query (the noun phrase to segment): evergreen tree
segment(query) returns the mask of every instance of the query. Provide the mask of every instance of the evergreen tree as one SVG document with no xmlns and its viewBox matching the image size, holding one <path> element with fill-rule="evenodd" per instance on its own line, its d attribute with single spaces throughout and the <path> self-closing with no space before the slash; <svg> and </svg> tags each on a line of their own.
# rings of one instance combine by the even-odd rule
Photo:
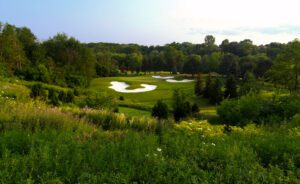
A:
<svg viewBox="0 0 300 184">
<path fill-rule="evenodd" d="M 197 75 L 197 76 L 194 89 L 195 91 L 195 95 L 197 96 L 201 96 L 203 93 L 203 80 L 200 73 Z"/>
<path fill-rule="evenodd" d="M 162 119 L 167 119 L 168 117 L 168 108 L 167 104 L 165 104 L 162 100 L 158 100 L 157 102 L 152 109 L 152 116 L 158 118 L 159 120 Z"/>
<path fill-rule="evenodd" d="M 210 94 L 210 87 L 212 82 L 212 78 L 210 74 L 209 75 L 206 80 L 205 84 L 204 93 L 203 94 L 205 98 L 209 98 Z"/>
<path fill-rule="evenodd" d="M 227 98 L 236 98 L 238 96 L 237 91 L 237 82 L 234 76 L 232 75 L 231 75 L 228 77 L 227 78 L 225 86 L 225 90 L 224 97 Z"/>
<path fill-rule="evenodd" d="M 217 78 L 211 83 L 210 90 L 209 88 L 210 93 L 209 98 L 211 103 L 215 104 L 219 104 L 222 100 L 223 99 L 222 88 L 222 83 L 221 79 Z"/>
<path fill-rule="evenodd" d="M 178 90 L 179 89 L 175 89 L 174 91 L 173 98 L 173 115 L 176 122 L 177 122 L 181 119 L 186 117 L 191 114 L 191 108 L 190 104 L 186 99 L 186 95 Z"/>
</svg>

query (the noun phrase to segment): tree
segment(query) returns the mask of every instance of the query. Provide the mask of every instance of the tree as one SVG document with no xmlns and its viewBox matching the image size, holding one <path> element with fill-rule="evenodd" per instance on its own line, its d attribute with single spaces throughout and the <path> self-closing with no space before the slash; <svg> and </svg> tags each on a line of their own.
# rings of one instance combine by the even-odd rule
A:
<svg viewBox="0 0 300 184">
<path fill-rule="evenodd" d="M 141 69 L 142 64 L 143 56 L 140 52 L 134 52 L 136 53 L 132 53 L 128 55 L 127 63 L 128 67 L 132 72 L 135 71 L 138 73 Z"/>
<path fill-rule="evenodd" d="M 206 79 L 204 91 L 203 95 L 205 98 L 209 98 L 210 94 L 212 79 L 211 74 L 209 74 L 209 75 Z"/>
<path fill-rule="evenodd" d="M 23 68 L 23 64 L 24 66 L 27 61 L 27 59 L 24 52 L 23 47 L 17 36 L 16 29 L 17 28 L 11 25 L 7 24 L 6 24 L 2 30 L 1 39 L 1 45 L 4 45 L 0 48 L 1 50 L 2 60 L 5 62 L 8 69 L 11 74 L 22 70 Z"/>
<path fill-rule="evenodd" d="M 190 104 L 186 99 L 186 95 L 177 89 L 175 89 L 173 93 L 173 115 L 176 122 L 177 122 L 181 119 L 186 117 L 191 114 L 191 108 Z"/>
<path fill-rule="evenodd" d="M 235 55 L 231 54 L 225 54 L 223 58 L 222 59 L 220 66 L 220 73 L 225 75 L 229 75 L 231 74 L 237 77 L 238 77 L 240 73 L 239 62 L 239 57 Z"/>
<path fill-rule="evenodd" d="M 197 96 L 201 96 L 203 93 L 203 81 L 202 77 L 200 73 L 198 73 L 195 84 L 194 88 L 195 92 L 196 97 Z"/>
<path fill-rule="evenodd" d="M 245 95 L 249 93 L 258 93 L 259 89 L 257 85 L 256 79 L 253 73 L 249 72 L 247 72 L 243 78 L 242 84 L 240 88 L 240 95 Z"/>
<path fill-rule="evenodd" d="M 158 100 L 157 102 L 152 109 L 152 116 L 158 118 L 159 120 L 163 119 L 167 119 L 168 117 L 168 108 L 167 104 L 165 104 L 162 100 Z"/>
<path fill-rule="evenodd" d="M 264 54 L 262 55 L 257 56 L 257 64 L 255 70 L 254 68 L 254 73 L 256 77 L 263 77 L 268 70 L 272 67 L 273 63 L 270 59 L 269 57 Z"/>
<path fill-rule="evenodd" d="M 43 43 L 43 47 L 45 48 L 46 52 L 46 56 L 52 59 L 54 67 L 53 71 L 51 71 L 56 78 L 55 82 L 58 83 L 62 80 L 68 83 L 67 85 L 71 87 L 75 85 L 81 85 L 86 86 L 91 79 L 96 74 L 95 68 L 96 58 L 94 53 L 91 49 L 77 41 L 75 38 L 69 37 L 65 34 L 57 34 L 57 35 Z"/>
<path fill-rule="evenodd" d="M 38 46 L 37 39 L 35 35 L 33 34 L 29 28 L 24 27 L 22 28 L 16 28 L 16 33 L 19 40 L 23 46 L 24 50 L 25 53 L 27 58 L 31 61 L 35 59 L 34 57 L 34 53 Z"/>
<path fill-rule="evenodd" d="M 276 66 L 272 68 L 273 72 L 278 73 L 284 72 L 283 74 L 290 76 L 288 77 L 284 77 L 284 82 L 287 84 L 290 91 L 298 91 L 299 87 L 299 82 L 300 60 L 300 42 L 299 40 L 295 40 L 293 41 L 288 43 L 285 48 L 283 53 L 278 56 L 277 61 L 282 67 L 283 67 L 281 71 L 275 69 L 280 69 Z"/>
<path fill-rule="evenodd" d="M 201 56 L 197 55 L 190 55 L 188 58 L 188 60 L 184 65 L 183 71 L 186 73 L 192 74 L 193 77 L 198 71 L 199 73 L 201 58 Z"/>
<path fill-rule="evenodd" d="M 218 104 L 222 101 L 223 97 L 222 88 L 222 82 L 220 78 L 215 78 L 217 79 L 213 80 L 210 86 L 209 92 L 210 90 L 209 99 L 212 104 Z"/>
<path fill-rule="evenodd" d="M 237 83 L 236 78 L 232 75 L 231 75 L 228 77 L 227 78 L 225 86 L 225 90 L 224 97 L 227 98 L 236 98 L 238 96 L 237 91 Z"/>
<path fill-rule="evenodd" d="M 164 55 L 168 68 L 168 70 L 174 74 L 176 74 L 178 71 L 178 67 L 180 67 L 181 66 L 183 62 L 182 62 L 184 57 L 182 52 L 178 50 L 173 46 L 168 45 L 168 46 L 165 47 Z"/>
<path fill-rule="evenodd" d="M 205 38 L 205 44 L 211 46 L 215 44 L 215 40 L 214 36 L 210 35 L 207 35 Z"/>
<path fill-rule="evenodd" d="M 204 40 L 204 45 L 203 43 L 201 47 L 201 51 L 200 53 L 204 55 L 206 54 L 210 54 L 218 50 L 217 44 L 216 46 L 215 44 L 215 37 L 211 35 L 207 35 Z"/>
</svg>

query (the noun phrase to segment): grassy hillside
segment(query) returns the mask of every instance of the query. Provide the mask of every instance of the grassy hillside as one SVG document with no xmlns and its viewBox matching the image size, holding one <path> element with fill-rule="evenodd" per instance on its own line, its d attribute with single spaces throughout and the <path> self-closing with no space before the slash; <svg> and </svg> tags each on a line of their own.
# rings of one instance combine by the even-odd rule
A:
<svg viewBox="0 0 300 184">
<path fill-rule="evenodd" d="M 299 117 L 295 117 L 290 125 L 280 125 L 272 127 L 249 125 L 243 128 L 231 127 L 231 133 L 224 133 L 224 125 L 211 125 L 205 121 L 186 121 L 179 124 L 170 124 L 166 121 L 161 131 L 156 131 L 157 121 L 152 119 L 128 118 L 123 115 L 89 109 L 84 110 L 75 108 L 52 108 L 40 102 L 34 101 L 22 103 L 12 99 L 0 97 L 0 125 L 1 129 L 0 144 L 0 182 L 5 183 L 229 183 L 299 183 L 300 173 L 300 139 Z"/>
</svg>

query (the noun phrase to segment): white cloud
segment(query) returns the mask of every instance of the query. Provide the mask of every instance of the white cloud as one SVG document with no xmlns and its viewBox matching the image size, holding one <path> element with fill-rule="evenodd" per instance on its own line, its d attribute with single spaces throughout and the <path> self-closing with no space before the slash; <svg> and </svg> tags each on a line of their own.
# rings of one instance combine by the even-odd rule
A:
<svg viewBox="0 0 300 184">
<path fill-rule="evenodd" d="M 300 1 L 296 0 L 251 0 L 246 1 L 240 0 L 174 0 L 168 11 L 169 21 L 166 26 L 173 29 L 172 30 L 176 36 L 177 41 L 186 40 L 194 42 L 203 42 L 203 37 L 207 34 L 214 34 L 219 42 L 224 38 L 238 41 L 247 38 L 252 39 L 255 43 L 260 44 L 268 43 L 273 41 L 286 42 L 296 38 L 300 33 L 300 21 L 299 23 L 300 12 L 298 9 Z"/>
</svg>

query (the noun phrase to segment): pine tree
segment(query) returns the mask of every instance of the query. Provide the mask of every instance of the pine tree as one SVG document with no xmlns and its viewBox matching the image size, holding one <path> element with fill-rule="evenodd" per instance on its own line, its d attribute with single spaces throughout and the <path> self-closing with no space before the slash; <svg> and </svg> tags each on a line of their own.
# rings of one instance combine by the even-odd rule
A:
<svg viewBox="0 0 300 184">
<path fill-rule="evenodd" d="M 197 96 L 201 96 L 204 92 L 203 85 L 203 80 L 200 73 L 197 75 L 197 76 L 194 88 L 195 92 L 196 97 Z"/>
<path fill-rule="evenodd" d="M 209 75 L 206 80 L 205 85 L 203 96 L 206 98 L 209 98 L 210 96 L 210 91 L 212 80 L 212 78 L 210 74 Z"/>
<path fill-rule="evenodd" d="M 231 75 L 227 78 L 225 86 L 225 90 L 224 97 L 227 98 L 236 98 L 238 96 L 237 91 L 237 82 L 234 76 L 232 75 Z"/>
<path fill-rule="evenodd" d="M 222 83 L 221 79 L 217 78 L 212 82 L 209 92 L 210 90 L 210 97 L 209 95 L 210 102 L 214 104 L 218 104 L 222 101 L 223 97 L 222 90 Z"/>
<path fill-rule="evenodd" d="M 191 113 L 191 107 L 190 103 L 186 100 L 186 95 L 177 89 L 175 89 L 173 95 L 173 115 L 176 122 L 178 122 L 180 119 L 188 117 Z"/>
<path fill-rule="evenodd" d="M 158 118 L 159 120 L 162 119 L 167 119 L 168 117 L 168 108 L 167 104 L 165 104 L 162 100 L 158 100 L 157 102 L 152 109 L 152 116 Z"/>
</svg>

